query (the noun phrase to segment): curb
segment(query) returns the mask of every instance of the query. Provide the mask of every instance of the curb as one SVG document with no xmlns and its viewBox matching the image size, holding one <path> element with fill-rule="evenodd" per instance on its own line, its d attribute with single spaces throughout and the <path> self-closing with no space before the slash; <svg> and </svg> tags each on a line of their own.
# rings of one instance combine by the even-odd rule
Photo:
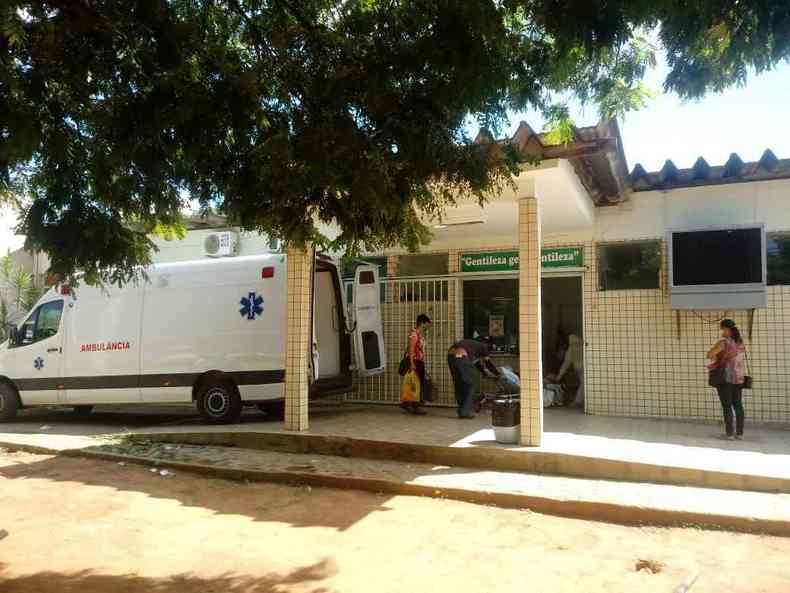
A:
<svg viewBox="0 0 790 593">
<path fill-rule="evenodd" d="M 0 442 L 0 447 L 13 451 L 120 462 L 183 471 L 210 477 L 240 481 L 275 483 L 341 489 L 353 489 L 370 492 L 454 500 L 511 509 L 525 510 L 554 516 L 613 523 L 632 526 L 692 527 L 790 537 L 790 521 L 694 512 L 600 502 L 559 499 L 526 494 L 470 490 L 458 488 L 437 488 L 429 485 L 413 484 L 389 480 L 297 472 L 238 469 L 205 464 L 153 459 L 128 455 L 79 449 L 58 450 L 32 445 Z"/>
<path fill-rule="evenodd" d="M 530 451 L 481 447 L 457 447 L 390 442 L 331 435 L 248 432 L 185 432 L 181 433 L 160 433 L 132 434 L 129 438 L 158 442 L 235 447 L 297 453 L 317 454 L 453 466 L 499 471 L 511 471 L 626 482 L 638 482 L 719 489 L 771 493 L 790 493 L 790 478 L 740 474 L 722 471 L 670 466 L 542 451 Z"/>
</svg>

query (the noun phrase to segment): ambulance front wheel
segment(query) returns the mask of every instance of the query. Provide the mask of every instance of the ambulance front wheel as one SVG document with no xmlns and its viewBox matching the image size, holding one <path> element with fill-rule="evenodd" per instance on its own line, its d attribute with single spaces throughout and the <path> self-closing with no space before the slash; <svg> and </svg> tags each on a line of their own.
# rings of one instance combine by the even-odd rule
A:
<svg viewBox="0 0 790 593">
<path fill-rule="evenodd" d="M 238 391 L 231 383 L 213 383 L 202 388 L 197 398 L 198 409 L 204 419 L 213 424 L 225 424 L 238 422 L 241 416 L 242 404 Z"/>
</svg>

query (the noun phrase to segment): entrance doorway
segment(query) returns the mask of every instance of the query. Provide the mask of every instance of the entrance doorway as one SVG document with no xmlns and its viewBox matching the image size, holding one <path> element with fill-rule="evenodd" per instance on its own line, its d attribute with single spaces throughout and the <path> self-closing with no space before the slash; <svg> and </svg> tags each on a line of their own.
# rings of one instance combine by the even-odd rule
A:
<svg viewBox="0 0 790 593">
<path fill-rule="evenodd" d="M 542 315 L 542 340 L 544 376 L 556 374 L 561 368 L 569 343 L 569 337 L 575 334 L 584 344 L 583 321 L 582 278 L 579 274 L 572 276 L 543 276 L 541 281 Z M 576 370 L 582 375 L 581 369 Z"/>
</svg>

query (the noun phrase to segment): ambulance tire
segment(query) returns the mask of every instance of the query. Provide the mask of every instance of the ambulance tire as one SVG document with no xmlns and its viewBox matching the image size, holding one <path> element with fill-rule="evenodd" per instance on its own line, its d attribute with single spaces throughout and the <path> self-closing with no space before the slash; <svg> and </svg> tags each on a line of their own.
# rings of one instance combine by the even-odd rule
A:
<svg viewBox="0 0 790 593">
<path fill-rule="evenodd" d="M 0 383 L 0 422 L 9 422 L 15 419 L 19 405 L 19 399 L 16 390 L 10 385 L 6 383 Z"/>
<path fill-rule="evenodd" d="M 239 422 L 242 410 L 242 402 L 237 389 L 230 381 L 212 381 L 201 388 L 197 398 L 197 406 L 200 413 L 207 422 L 214 424 L 227 424 Z"/>
<path fill-rule="evenodd" d="M 78 406 L 74 406 L 73 409 L 74 414 L 80 417 L 85 417 L 89 415 L 92 411 L 94 406 L 90 405 L 82 405 Z"/>
<path fill-rule="evenodd" d="M 278 420 L 284 419 L 285 415 L 285 401 L 275 401 L 273 402 L 269 402 L 257 404 L 258 409 L 263 412 L 269 417 Z"/>
</svg>

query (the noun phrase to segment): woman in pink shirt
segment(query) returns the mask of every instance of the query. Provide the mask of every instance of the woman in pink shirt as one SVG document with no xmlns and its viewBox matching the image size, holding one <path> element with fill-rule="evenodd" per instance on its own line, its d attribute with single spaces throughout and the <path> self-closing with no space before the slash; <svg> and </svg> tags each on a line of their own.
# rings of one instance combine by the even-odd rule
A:
<svg viewBox="0 0 790 593">
<path fill-rule="evenodd" d="M 745 416 L 742 398 L 745 371 L 745 348 L 741 334 L 734 321 L 730 319 L 725 319 L 720 322 L 721 339 L 714 344 L 708 352 L 707 356 L 712 362 L 708 369 L 724 368 L 724 382 L 716 387 L 723 410 L 726 434 L 724 438 L 741 440 L 743 436 Z M 733 428 L 733 415 L 736 423 Z"/>
<path fill-rule="evenodd" d="M 423 334 L 426 329 L 431 325 L 431 319 L 425 313 L 418 315 L 415 326 L 410 332 L 408 339 L 408 350 L 407 354 L 411 371 L 415 372 L 420 382 L 420 397 L 419 401 L 401 401 L 401 408 L 407 412 L 417 415 L 424 415 L 425 411 L 421 408 L 425 401 L 424 398 L 427 388 L 427 376 L 425 362 L 425 338 Z"/>
</svg>

